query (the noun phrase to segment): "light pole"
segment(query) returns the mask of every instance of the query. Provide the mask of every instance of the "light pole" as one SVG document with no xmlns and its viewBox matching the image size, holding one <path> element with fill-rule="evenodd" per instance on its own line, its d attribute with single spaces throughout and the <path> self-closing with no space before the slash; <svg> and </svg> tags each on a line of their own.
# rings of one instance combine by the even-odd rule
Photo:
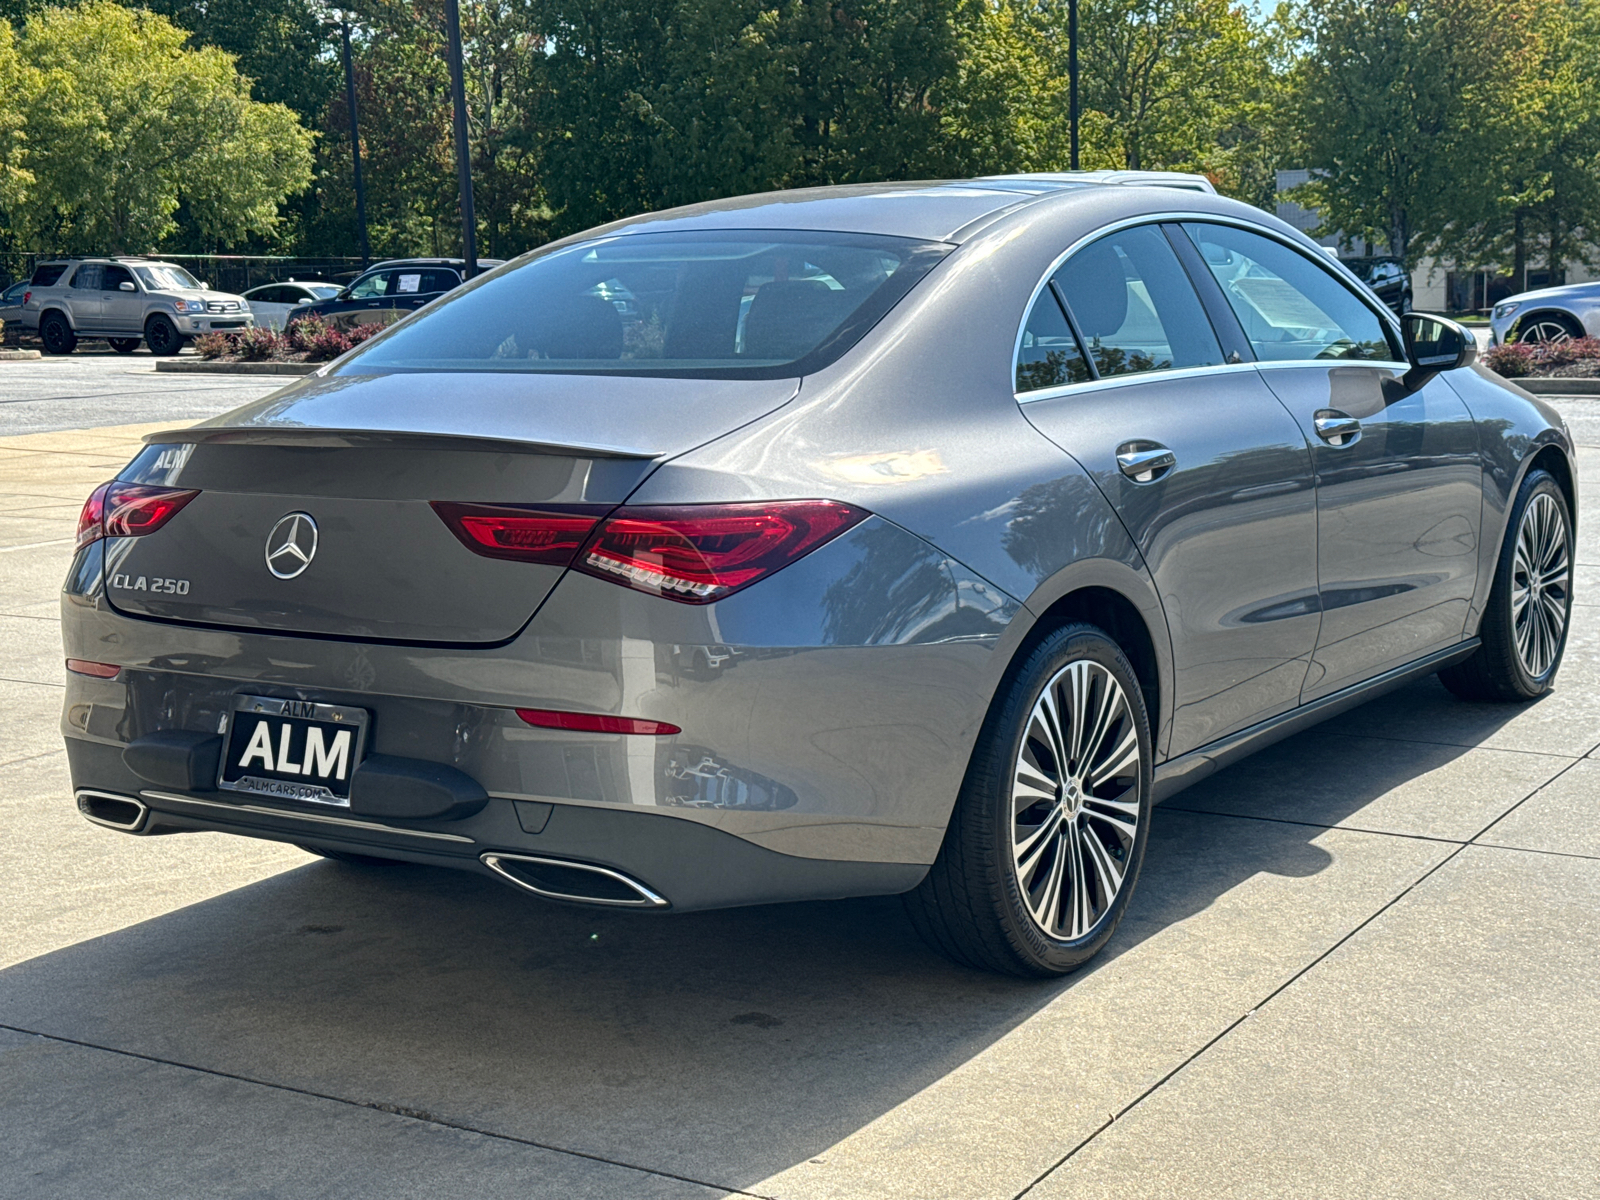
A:
<svg viewBox="0 0 1600 1200">
<path fill-rule="evenodd" d="M 349 25 L 348 20 L 342 18 L 340 23 L 342 42 L 342 58 L 346 78 L 347 106 L 349 114 L 353 159 L 353 173 L 363 272 L 367 269 L 370 259 L 370 252 L 365 207 L 356 91 L 353 72 Z"/>
<path fill-rule="evenodd" d="M 1070 170 L 1077 171 L 1080 165 L 1079 144 L 1079 63 L 1078 0 L 1068 0 L 1069 28 L 1069 111 L 1070 133 Z"/>
<path fill-rule="evenodd" d="M 446 0 L 448 55 L 454 114 L 454 132 L 460 192 L 460 207 L 463 235 L 464 278 L 471 279 L 477 272 L 475 222 L 464 86 L 458 0 Z"/>
</svg>

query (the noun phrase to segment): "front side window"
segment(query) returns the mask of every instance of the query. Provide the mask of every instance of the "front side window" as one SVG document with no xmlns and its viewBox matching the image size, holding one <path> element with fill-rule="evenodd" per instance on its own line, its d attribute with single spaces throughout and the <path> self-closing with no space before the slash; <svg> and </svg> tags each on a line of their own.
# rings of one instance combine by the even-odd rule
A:
<svg viewBox="0 0 1600 1200">
<path fill-rule="evenodd" d="M 1100 377 L 1132 373 L 1217 365 L 1224 362 L 1223 351 L 1193 287 L 1164 233 L 1156 226 L 1139 226 L 1105 236 L 1072 256 L 1053 278 Z"/>
<path fill-rule="evenodd" d="M 1343 360 L 1403 361 L 1387 329 L 1375 312 L 1341 281 L 1304 256 L 1271 238 L 1231 226 L 1192 223 L 1185 225 L 1237 317 L 1260 361 Z"/>
<path fill-rule="evenodd" d="M 392 273 L 387 271 L 381 271 L 372 273 L 357 280 L 351 287 L 348 299 L 355 300 L 378 298 L 384 295 Z"/>
<path fill-rule="evenodd" d="M 123 283 L 133 284 L 133 277 L 126 267 L 112 265 L 103 268 L 102 279 L 102 290 L 109 291 L 119 291 Z"/>
<path fill-rule="evenodd" d="M 815 231 L 725 231 L 624 234 L 554 250 L 451 295 L 430 313 L 373 342 L 341 368 L 355 374 L 379 370 L 413 370 L 588 373 L 716 378 L 779 378 L 818 370 L 845 352 L 952 248 L 946 245 L 895 237 Z"/>
</svg>

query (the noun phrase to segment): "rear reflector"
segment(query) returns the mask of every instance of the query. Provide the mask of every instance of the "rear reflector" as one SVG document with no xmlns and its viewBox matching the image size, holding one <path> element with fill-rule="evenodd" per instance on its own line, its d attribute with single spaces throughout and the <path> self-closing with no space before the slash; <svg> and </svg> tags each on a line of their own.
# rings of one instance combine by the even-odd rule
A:
<svg viewBox="0 0 1600 1200">
<path fill-rule="evenodd" d="M 681 733 L 680 727 L 667 723 L 635 718 L 583 713 L 517 708 L 516 712 L 520 719 L 531 726 L 563 730 L 617 734 L 670 735 Z"/>
<path fill-rule="evenodd" d="M 80 549 L 106 536 L 140 536 L 157 531 L 198 494 L 197 490 L 184 490 L 112 481 L 97 488 L 88 499 L 80 515 L 76 545 Z"/>
<path fill-rule="evenodd" d="M 435 502 L 431 505 L 461 542 L 479 555 L 565 567 L 570 564 L 601 518 L 612 506 L 600 506 L 590 509 L 580 506 L 546 509 L 522 506 Z"/>
<path fill-rule="evenodd" d="M 794 500 L 716 505 L 621 507 L 610 513 L 586 506 L 532 507 L 434 502 L 433 507 L 466 547 L 481 555 L 565 566 L 654 595 L 693 605 L 719 600 L 783 568 L 864 520 L 869 514 L 850 505 L 830 500 Z"/>
<path fill-rule="evenodd" d="M 115 678 L 119 673 L 121 669 L 119 665 L 68 658 L 66 662 L 66 668 L 71 672 L 103 679 Z"/>
</svg>

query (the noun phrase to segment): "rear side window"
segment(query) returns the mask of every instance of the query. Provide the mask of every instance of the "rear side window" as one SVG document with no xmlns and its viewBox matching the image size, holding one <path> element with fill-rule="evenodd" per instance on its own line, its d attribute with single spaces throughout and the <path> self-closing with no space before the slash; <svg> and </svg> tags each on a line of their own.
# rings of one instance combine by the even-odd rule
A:
<svg viewBox="0 0 1600 1200">
<path fill-rule="evenodd" d="M 1015 390 L 1019 393 L 1085 381 L 1092 377 L 1078 342 L 1068 326 L 1053 286 L 1048 286 L 1039 294 L 1024 330 L 1016 367 Z"/>
<path fill-rule="evenodd" d="M 777 378 L 816 371 L 845 352 L 951 249 L 950 245 L 894 237 L 814 231 L 731 230 L 630 234 L 590 241 L 550 252 L 453 294 L 427 315 L 369 344 L 340 373 L 378 370 L 540 372 L 728 378 Z"/>
<path fill-rule="evenodd" d="M 1185 225 L 1239 320 L 1260 361 L 1335 360 L 1403 360 L 1380 317 L 1344 283 L 1306 257 L 1273 239 L 1231 226 L 1192 223 Z"/>
<path fill-rule="evenodd" d="M 40 265 L 34 272 L 30 280 L 30 287 L 47 287 L 55 285 L 66 269 L 64 264 Z"/>
<path fill-rule="evenodd" d="M 416 295 L 436 293 L 450 290 L 459 284 L 459 277 L 447 269 L 429 268 L 420 268 L 412 270 L 401 269 L 395 273 L 389 291 L 389 295 Z"/>
<path fill-rule="evenodd" d="M 102 266 L 92 264 L 85 264 L 78 267 L 73 276 L 71 285 L 74 289 L 99 290 L 101 286 L 102 276 Z"/>
<path fill-rule="evenodd" d="M 1220 343 L 1177 256 L 1159 227 L 1140 226 L 1105 236 L 1072 256 L 1057 273 L 1054 280 L 1100 377 L 1223 364 L 1224 358 Z"/>
</svg>

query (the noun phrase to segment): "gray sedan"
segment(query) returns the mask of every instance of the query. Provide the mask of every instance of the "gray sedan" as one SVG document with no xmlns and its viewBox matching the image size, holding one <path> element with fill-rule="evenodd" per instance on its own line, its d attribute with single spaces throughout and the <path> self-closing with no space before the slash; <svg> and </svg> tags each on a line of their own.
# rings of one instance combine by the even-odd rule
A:
<svg viewBox="0 0 1600 1200">
<path fill-rule="evenodd" d="M 1527 702 L 1553 686 L 1569 626 L 1575 509 L 1573 445 L 1554 411 L 1475 366 L 1472 336 L 1441 318 L 1394 318 L 1357 280 L 1286 223 L 1214 194 L 1055 177 L 797 191 L 651 214 L 559 242 L 496 269 L 275 396 L 191 428 L 161 433 L 86 505 L 64 597 L 66 743 L 78 808 L 92 821 L 136 836 L 209 829 L 294 842 L 328 857 L 460 867 L 551 900 L 661 911 L 898 892 L 928 942 L 961 963 L 1027 976 L 1071 971 L 1107 942 L 1132 898 L 1157 800 L 1292 732 L 1428 673 L 1474 701 Z"/>
<path fill-rule="evenodd" d="M 1600 337 L 1600 280 L 1532 291 L 1511 296 L 1494 306 L 1491 316 L 1491 344 L 1560 342 L 1582 337 Z"/>
</svg>

